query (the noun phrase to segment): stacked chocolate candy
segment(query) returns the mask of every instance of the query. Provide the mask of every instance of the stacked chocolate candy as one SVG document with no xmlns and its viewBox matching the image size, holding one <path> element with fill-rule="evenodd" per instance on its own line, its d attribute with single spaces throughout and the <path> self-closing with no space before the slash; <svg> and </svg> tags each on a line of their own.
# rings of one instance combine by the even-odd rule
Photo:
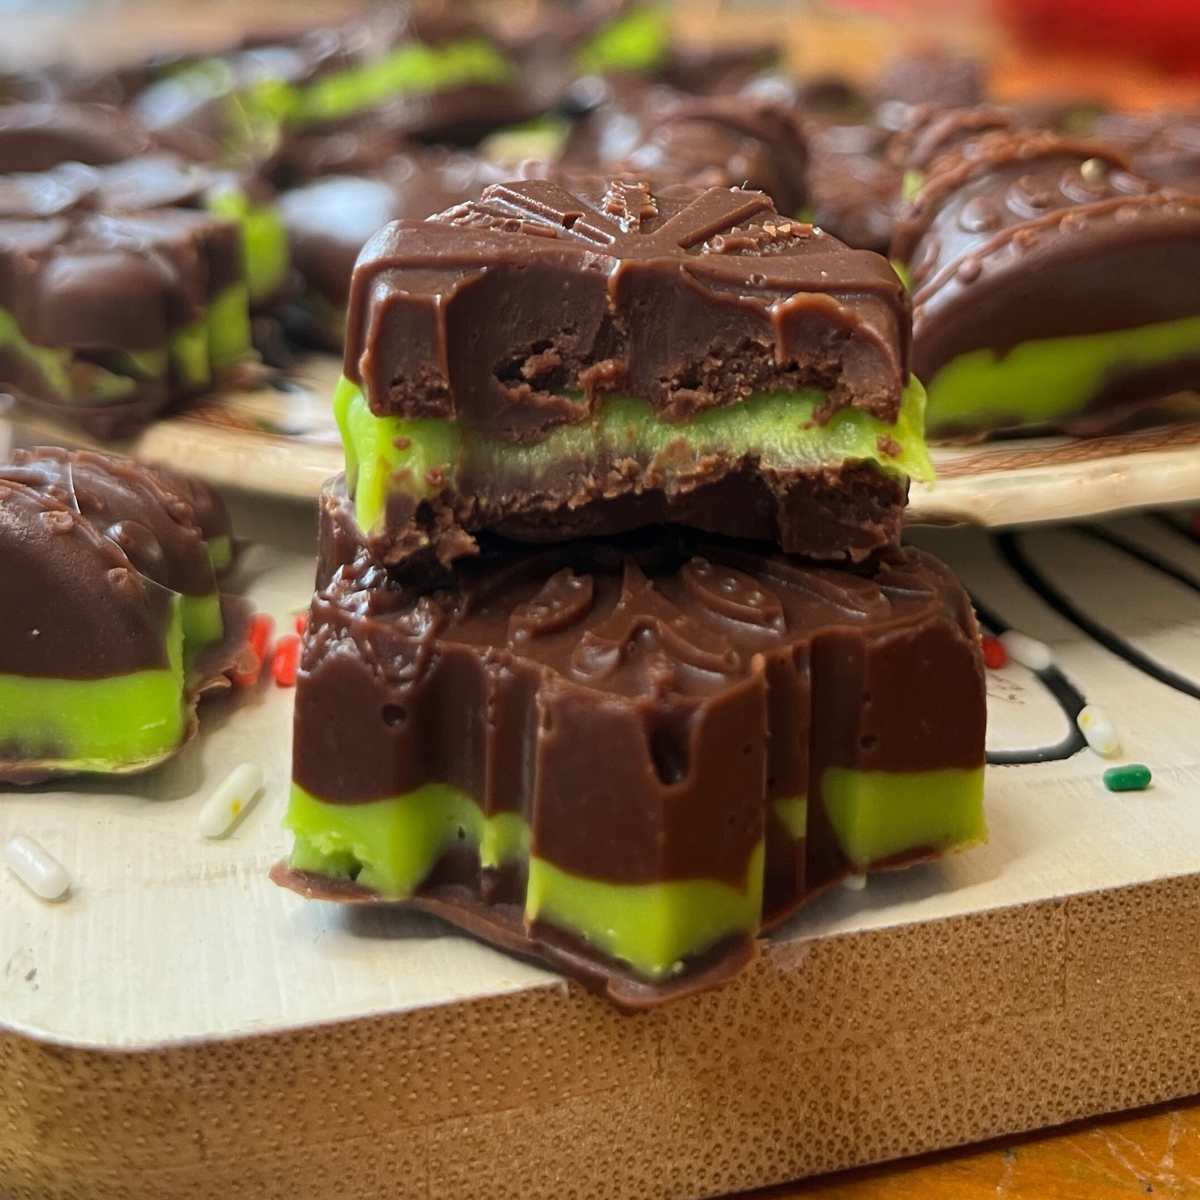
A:
<svg viewBox="0 0 1200 1200">
<path fill-rule="evenodd" d="M 322 497 L 321 563 L 298 680 L 292 797 L 287 820 L 296 844 L 275 878 L 312 897 L 399 901 L 440 914 L 499 945 L 564 967 L 635 1007 L 726 979 L 747 961 L 756 935 L 838 878 L 943 852 L 981 839 L 984 690 L 976 627 L 965 592 L 941 564 L 897 543 L 909 477 L 926 477 L 922 388 L 910 377 L 908 296 L 884 259 L 778 213 L 765 194 L 732 188 L 652 187 L 623 178 L 565 187 L 548 179 L 504 184 L 426 221 L 394 221 L 362 250 L 349 297 L 344 378 L 335 400 L 348 469 Z"/>
</svg>

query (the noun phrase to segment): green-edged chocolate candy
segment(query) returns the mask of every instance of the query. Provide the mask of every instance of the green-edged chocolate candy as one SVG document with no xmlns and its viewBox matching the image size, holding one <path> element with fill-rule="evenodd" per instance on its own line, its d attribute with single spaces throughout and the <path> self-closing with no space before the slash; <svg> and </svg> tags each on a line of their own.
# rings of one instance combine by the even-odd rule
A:
<svg viewBox="0 0 1200 1200">
<path fill-rule="evenodd" d="M 1105 387 L 1122 376 L 1200 355 L 1200 317 L 1191 317 L 1112 332 L 1040 339 L 1021 343 L 1002 354 L 988 348 L 963 353 L 942 366 L 927 383 L 928 398 L 927 419 L 930 432 L 1023 425 L 1059 420 L 1085 411 Z"/>
<path fill-rule="evenodd" d="M 291 861 L 293 869 L 353 880 L 391 900 L 411 896 L 420 887 L 444 853 L 459 841 L 478 848 L 482 867 L 490 868 L 527 857 L 529 839 L 528 826 L 518 814 L 502 813 L 489 817 L 464 793 L 448 784 L 427 784 L 404 796 L 356 804 L 331 804 L 314 797 L 294 783 L 284 825 L 296 835 Z"/>
<path fill-rule="evenodd" d="M 826 769 L 821 780 L 821 800 L 843 855 L 854 870 L 860 872 L 890 860 L 901 861 L 912 855 L 941 853 L 970 846 L 985 840 L 987 833 L 983 807 L 983 768 L 918 771 L 868 771 L 834 767 Z"/>
<path fill-rule="evenodd" d="M 576 62 L 579 70 L 596 73 L 649 71 L 660 65 L 666 57 L 670 47 L 670 22 L 666 8 L 655 5 L 637 5 L 599 30 L 577 53 Z"/>
<path fill-rule="evenodd" d="M 568 872 L 534 856 L 530 860 L 525 916 L 527 922 L 544 922 L 582 938 L 606 956 L 628 964 L 641 976 L 656 980 L 682 972 L 687 958 L 697 957 L 727 938 L 739 934 L 753 936 L 757 931 L 762 909 L 763 849 L 761 842 L 753 852 L 742 888 L 714 880 L 701 879 L 632 884 L 590 879 Z"/>
<path fill-rule="evenodd" d="M 24 757 L 39 767 L 59 772 L 107 772 L 138 769 L 166 756 L 180 744 L 186 731 L 187 718 L 184 689 L 184 638 L 182 610 L 178 596 L 166 636 L 165 655 L 168 666 L 100 679 L 66 679 L 0 675 L 0 746 L 20 746 Z"/>
<path fill-rule="evenodd" d="M 336 120 L 377 105 L 394 96 L 435 92 L 470 84 L 501 83 L 512 76 L 512 66 L 495 46 L 478 37 L 437 45 L 415 42 L 404 44 L 370 65 L 331 73 L 301 89 L 289 118 L 299 124 Z"/>
</svg>

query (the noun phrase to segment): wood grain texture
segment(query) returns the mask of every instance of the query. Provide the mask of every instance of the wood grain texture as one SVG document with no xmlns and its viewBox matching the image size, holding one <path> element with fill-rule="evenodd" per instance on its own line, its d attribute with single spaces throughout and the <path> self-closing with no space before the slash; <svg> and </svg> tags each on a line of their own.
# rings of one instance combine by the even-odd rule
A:
<svg viewBox="0 0 1200 1200">
<path fill-rule="evenodd" d="M 1130 1200 L 1152 1196 L 1167 1200 L 1187 1200 L 1200 1194 L 1200 1100 L 1131 1115 L 1086 1122 L 1058 1131 L 945 1154 L 901 1164 L 864 1170 L 753 1193 L 753 1200 Z"/>
</svg>

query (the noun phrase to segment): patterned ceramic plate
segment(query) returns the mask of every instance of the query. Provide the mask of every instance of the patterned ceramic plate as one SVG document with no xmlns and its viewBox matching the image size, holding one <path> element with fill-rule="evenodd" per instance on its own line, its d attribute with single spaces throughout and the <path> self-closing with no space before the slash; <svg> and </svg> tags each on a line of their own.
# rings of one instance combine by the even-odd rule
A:
<svg viewBox="0 0 1200 1200">
<path fill-rule="evenodd" d="M 967 523 L 993 527 L 1096 516 L 1128 509 L 1200 501 L 1200 402 L 1182 405 L 1170 421 L 1152 427 L 1088 439 L 1049 437 L 1008 440 L 964 447 L 936 447 L 934 454 L 939 479 L 933 486 L 914 485 L 909 512 L 910 522 L 934 524 Z M 325 479 L 341 470 L 341 448 L 328 403 L 340 368 L 337 359 L 319 355 L 272 384 L 224 396 L 154 425 L 120 449 L 136 456 L 173 465 L 220 485 L 298 499 L 313 499 Z M 17 438 L 80 442 L 80 434 L 48 421 L 18 413 L 14 418 Z"/>
</svg>

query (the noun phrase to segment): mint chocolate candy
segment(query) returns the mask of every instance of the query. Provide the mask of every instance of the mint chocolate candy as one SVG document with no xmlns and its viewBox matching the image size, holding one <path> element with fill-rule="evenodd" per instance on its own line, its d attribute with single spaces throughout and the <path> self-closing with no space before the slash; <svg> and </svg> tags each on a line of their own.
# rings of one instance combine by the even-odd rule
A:
<svg viewBox="0 0 1200 1200">
<path fill-rule="evenodd" d="M 481 197 L 424 221 L 396 221 L 377 233 L 363 250 L 354 273 L 347 319 L 345 377 L 334 401 L 347 453 L 347 476 L 359 523 L 380 558 L 397 564 L 422 555 L 446 562 L 472 550 L 474 533 L 492 529 L 527 541 L 612 532 L 667 520 L 779 542 L 788 552 L 857 560 L 896 539 L 909 476 L 929 472 L 921 433 L 923 394 L 908 376 L 907 294 L 884 259 L 846 246 L 808 224 L 781 217 L 764 194 L 729 188 L 663 188 L 618 178 L 571 190 L 549 179 L 490 186 Z"/>
<path fill-rule="evenodd" d="M 6 564 L 0 588 L 0 779 L 22 783 L 73 772 L 121 773 L 146 769 L 175 753 L 194 727 L 195 702 L 202 691 L 218 682 L 244 637 L 244 615 L 218 590 L 217 576 L 228 564 L 232 536 L 222 503 L 206 486 L 98 453 L 41 448 L 16 452 L 8 465 L 0 465 L 0 554 Z"/>
<path fill-rule="evenodd" d="M 527 953 L 580 976 L 623 1005 L 640 1006 L 723 981 L 745 964 L 759 929 L 782 921 L 816 890 L 846 875 L 938 854 L 981 840 L 985 699 L 977 631 L 964 590 L 938 561 L 915 550 L 888 550 L 859 571 L 810 566 L 746 543 L 661 531 L 617 541 L 578 542 L 531 550 L 493 545 L 437 585 L 405 586 L 362 554 L 340 567 L 312 601 L 298 682 L 292 794 L 287 820 L 296 844 L 275 879 L 309 896 L 350 901 L 401 901 L 439 914 L 503 947 Z M 326 553 L 337 554 L 328 508 L 323 519 Z"/>
<path fill-rule="evenodd" d="M 1043 423 L 1084 431 L 1200 382 L 1200 295 L 1191 283 L 1200 267 L 1200 197 L 1164 189 L 1129 171 L 1122 155 L 1101 146 L 1041 132 L 994 131 L 964 143 L 938 159 L 898 223 L 891 255 L 907 266 L 913 289 L 913 367 L 929 391 L 928 422 L 931 432 L 960 434 Z"/>
</svg>

